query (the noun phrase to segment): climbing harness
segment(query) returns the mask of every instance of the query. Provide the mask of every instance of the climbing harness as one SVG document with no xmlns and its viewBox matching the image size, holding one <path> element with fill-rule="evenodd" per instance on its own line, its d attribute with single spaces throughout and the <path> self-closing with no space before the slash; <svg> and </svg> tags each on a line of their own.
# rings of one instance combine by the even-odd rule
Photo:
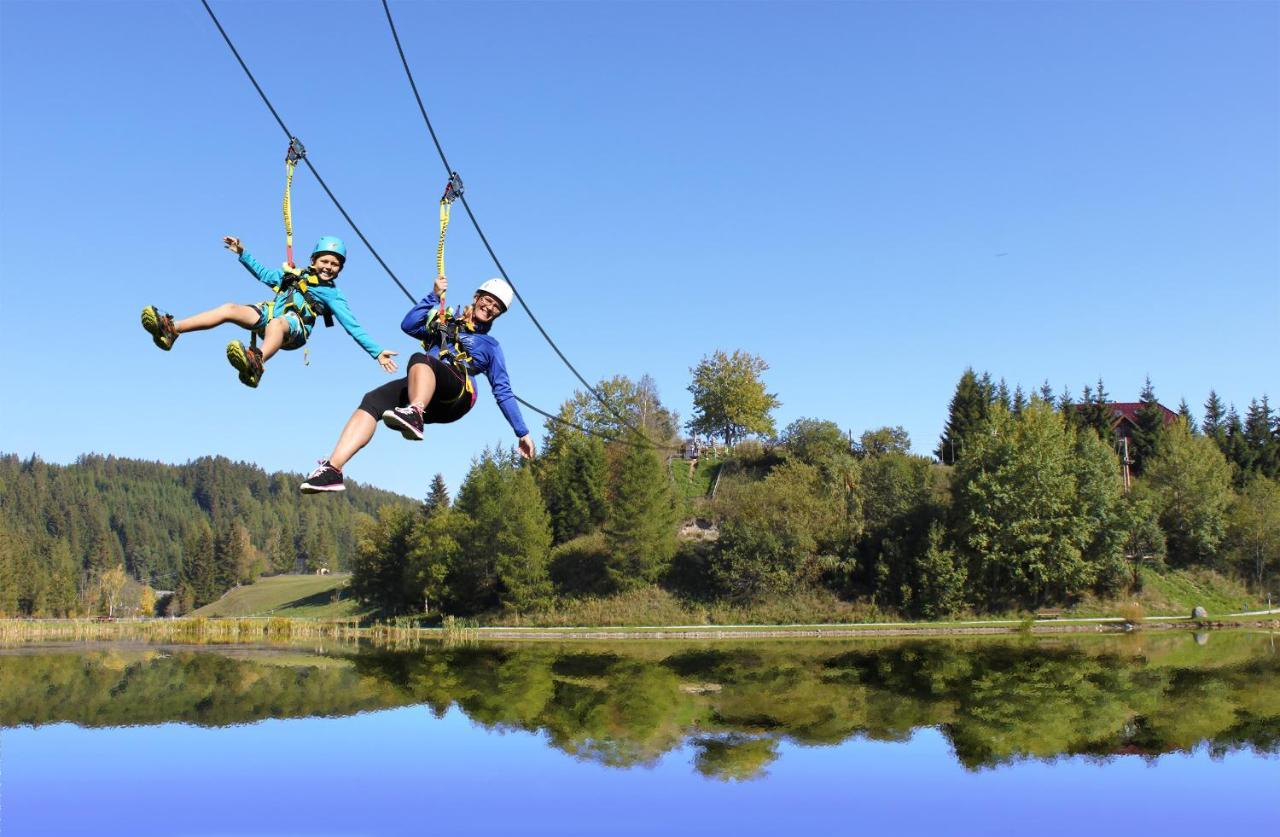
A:
<svg viewBox="0 0 1280 837">
<path fill-rule="evenodd" d="M 463 390 L 456 397 L 440 403 L 452 403 L 468 393 L 474 400 L 474 385 L 471 375 L 471 357 L 459 339 L 462 331 L 475 332 L 474 324 L 446 307 L 446 293 L 441 292 L 439 308 L 428 315 L 427 326 L 428 336 L 423 342 L 424 349 L 430 349 L 430 344 L 439 343 L 439 358 L 450 366 L 464 382 Z M 457 172 L 452 171 L 439 203 L 439 218 L 440 230 L 437 251 L 437 276 L 445 276 L 445 245 L 452 203 L 464 193 L 463 183 Z"/>
<path fill-rule="evenodd" d="M 435 344 L 439 345 L 439 359 L 451 367 L 463 382 L 463 389 L 458 396 L 440 402 L 446 404 L 452 403 L 467 394 L 474 400 L 475 392 L 472 374 L 473 359 L 465 347 L 461 339 L 462 333 L 473 333 L 477 330 L 472 322 L 461 315 L 461 312 L 442 307 L 440 310 L 433 310 L 427 317 L 427 336 L 422 342 L 423 347 L 428 350 Z"/>
<path fill-rule="evenodd" d="M 296 165 L 306 157 L 306 148 L 297 137 L 291 136 L 286 153 L 286 180 L 282 204 L 282 211 L 286 237 L 286 259 L 283 265 L 283 275 L 280 284 L 274 288 L 277 297 L 263 305 L 268 323 L 274 318 L 295 312 L 304 327 L 304 332 L 312 327 L 317 316 L 323 317 L 326 327 L 333 326 L 332 313 L 323 301 L 307 292 L 310 287 L 334 287 L 333 281 L 325 281 L 314 275 L 309 267 L 300 270 L 294 263 L 291 188 Z M 257 351 L 257 342 L 263 331 L 255 331 L 251 333 L 250 349 Z M 304 365 L 309 365 L 309 348 L 304 346 Z"/>
</svg>

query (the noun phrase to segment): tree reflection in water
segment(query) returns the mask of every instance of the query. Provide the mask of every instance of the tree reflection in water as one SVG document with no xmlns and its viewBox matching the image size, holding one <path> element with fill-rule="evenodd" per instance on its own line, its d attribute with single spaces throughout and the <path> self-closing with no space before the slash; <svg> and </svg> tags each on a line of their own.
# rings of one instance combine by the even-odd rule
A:
<svg viewBox="0 0 1280 837">
<path fill-rule="evenodd" d="M 89 727 L 183 722 L 215 727 L 274 718 L 329 716 L 424 703 L 440 716 L 454 705 L 486 728 L 544 733 L 551 745 L 575 757 L 617 767 L 650 765 L 675 748 L 690 747 L 698 773 L 727 781 L 759 777 L 779 755 L 780 742 L 822 746 L 860 737 L 890 741 L 905 740 L 921 727 L 937 727 L 949 738 L 959 763 L 976 770 L 1026 758 L 1153 756 L 1207 745 L 1214 756 L 1242 748 L 1280 753 L 1280 660 L 1266 634 L 1224 631 L 1200 645 L 1190 633 L 1060 640 L 948 640 L 803 642 L 430 645 L 412 652 L 352 647 L 317 655 L 296 649 L 227 650 L 186 648 L 56 651 L 30 648 L 0 653 L 0 726 L 70 722 Z"/>
</svg>

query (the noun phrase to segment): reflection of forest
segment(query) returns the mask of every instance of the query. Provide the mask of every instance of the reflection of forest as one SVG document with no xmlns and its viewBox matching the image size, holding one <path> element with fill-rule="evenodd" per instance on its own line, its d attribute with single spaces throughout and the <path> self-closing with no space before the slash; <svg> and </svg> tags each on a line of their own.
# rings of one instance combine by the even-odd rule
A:
<svg viewBox="0 0 1280 837">
<path fill-rule="evenodd" d="M 901 741 L 921 726 L 939 727 L 948 737 L 960 762 L 973 769 L 1028 757 L 1146 755 L 1191 749 L 1206 741 L 1215 754 L 1243 747 L 1280 752 L 1280 658 L 1269 635 L 1216 632 L 1204 645 L 1188 634 L 1040 641 L 890 641 L 705 644 L 571 644 L 435 646 L 416 652 L 352 650 L 334 655 L 227 653 L 204 650 L 0 654 L 0 726 L 70 722 L 90 726 L 183 722 L 214 726 L 273 718 L 347 714 L 424 702 L 440 715 L 454 705 L 486 727 L 544 732 L 554 746 L 572 755 L 615 767 L 649 763 L 681 745 L 693 748 L 697 770 L 710 777 L 743 779 L 758 775 L 775 759 L 782 740 L 804 745 L 834 744 L 856 736 Z"/>
</svg>

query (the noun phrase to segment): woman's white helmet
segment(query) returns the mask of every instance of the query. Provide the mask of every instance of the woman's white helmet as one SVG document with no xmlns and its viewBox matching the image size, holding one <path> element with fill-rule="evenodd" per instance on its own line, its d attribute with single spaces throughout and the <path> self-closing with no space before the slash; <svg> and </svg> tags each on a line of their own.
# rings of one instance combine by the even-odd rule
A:
<svg viewBox="0 0 1280 837">
<path fill-rule="evenodd" d="M 501 303 L 504 312 L 510 307 L 514 294 L 512 286 L 506 281 L 500 278 L 491 278 L 482 283 L 477 289 L 476 293 L 484 293 L 494 297 Z"/>
</svg>

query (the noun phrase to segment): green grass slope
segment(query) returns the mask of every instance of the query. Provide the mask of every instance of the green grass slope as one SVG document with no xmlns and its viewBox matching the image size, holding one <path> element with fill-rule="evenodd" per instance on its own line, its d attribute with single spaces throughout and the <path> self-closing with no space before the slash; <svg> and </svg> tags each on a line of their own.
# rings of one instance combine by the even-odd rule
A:
<svg viewBox="0 0 1280 837">
<path fill-rule="evenodd" d="M 285 575 L 263 578 L 253 584 L 232 589 L 219 599 L 193 612 L 191 616 L 218 617 L 271 616 L 291 618 L 336 619 L 354 618 L 363 615 L 363 611 L 346 591 L 349 574 L 322 575 Z"/>
</svg>

